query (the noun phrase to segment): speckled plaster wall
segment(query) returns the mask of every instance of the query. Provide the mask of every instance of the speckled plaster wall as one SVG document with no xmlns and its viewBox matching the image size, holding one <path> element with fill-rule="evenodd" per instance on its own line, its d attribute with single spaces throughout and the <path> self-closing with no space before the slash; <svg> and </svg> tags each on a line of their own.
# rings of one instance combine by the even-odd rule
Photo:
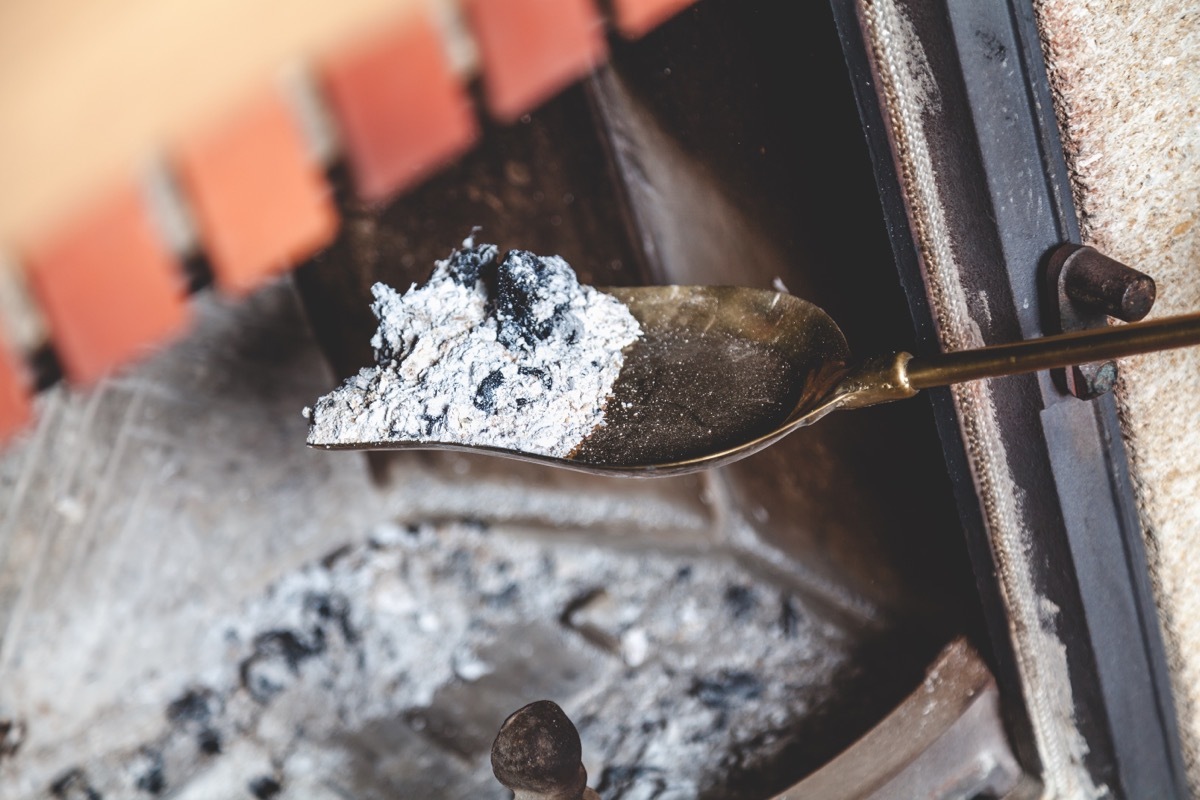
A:
<svg viewBox="0 0 1200 800">
<path fill-rule="evenodd" d="M 1200 96 L 1200 6 L 1186 0 L 1156 0 L 1134 3 L 1115 0 L 1044 0 L 1038 4 L 1045 49 L 1085 242 L 1155 277 L 1160 295 L 1151 317 L 1200 311 Z M 1125 359 L 1119 395 L 1163 630 L 1167 644 L 1192 792 L 1200 792 L 1200 456 L 1200 347 Z"/>
</svg>

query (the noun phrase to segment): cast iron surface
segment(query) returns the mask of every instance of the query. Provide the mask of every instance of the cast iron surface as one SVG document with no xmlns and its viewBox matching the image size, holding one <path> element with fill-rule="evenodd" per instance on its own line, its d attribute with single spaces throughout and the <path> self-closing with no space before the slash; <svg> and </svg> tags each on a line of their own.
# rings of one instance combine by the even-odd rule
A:
<svg viewBox="0 0 1200 800">
<path fill-rule="evenodd" d="M 1036 786 L 1022 771 L 1012 753 L 1001 715 L 998 688 L 984 661 L 964 639 L 951 642 L 930 666 L 922 685 L 863 738 L 818 771 L 773 799 L 780 800 L 909 800 L 913 798 L 1015 798 L 1036 796 Z"/>
</svg>

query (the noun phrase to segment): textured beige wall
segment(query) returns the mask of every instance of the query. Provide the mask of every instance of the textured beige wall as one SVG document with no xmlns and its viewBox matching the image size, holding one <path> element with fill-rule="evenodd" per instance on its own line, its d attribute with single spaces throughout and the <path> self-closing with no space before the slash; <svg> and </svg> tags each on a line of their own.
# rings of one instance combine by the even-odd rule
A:
<svg viewBox="0 0 1200 800">
<path fill-rule="evenodd" d="M 1154 276 L 1160 295 L 1151 318 L 1200 310 L 1200 6 L 1194 0 L 1043 0 L 1039 5 L 1044 42 L 1085 242 Z M 1127 442 L 1131 453 L 1155 590 L 1168 650 L 1192 793 L 1200 795 L 1200 390 L 1200 347 L 1127 359 L 1122 364 L 1121 402 Z"/>
</svg>

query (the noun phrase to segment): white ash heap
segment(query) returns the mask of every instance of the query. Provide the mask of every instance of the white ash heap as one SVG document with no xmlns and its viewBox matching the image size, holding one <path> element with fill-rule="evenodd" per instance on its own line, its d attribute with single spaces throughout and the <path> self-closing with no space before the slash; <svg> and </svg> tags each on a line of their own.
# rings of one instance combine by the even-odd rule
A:
<svg viewBox="0 0 1200 800">
<path fill-rule="evenodd" d="M 429 281 L 402 294 L 382 283 L 374 284 L 372 309 L 381 323 L 372 340 L 377 365 L 364 368 L 305 412 L 312 420 L 307 443 L 317 446 L 377 442 L 421 441 L 494 447 L 566 458 L 604 419 L 604 407 L 625 359 L 622 350 L 641 336 L 640 326 L 620 300 L 579 283 L 568 262 L 557 256 L 540 257 L 528 251 L 512 250 L 500 261 L 496 245 L 476 244 L 472 235 L 448 259 L 437 262 Z"/>
</svg>

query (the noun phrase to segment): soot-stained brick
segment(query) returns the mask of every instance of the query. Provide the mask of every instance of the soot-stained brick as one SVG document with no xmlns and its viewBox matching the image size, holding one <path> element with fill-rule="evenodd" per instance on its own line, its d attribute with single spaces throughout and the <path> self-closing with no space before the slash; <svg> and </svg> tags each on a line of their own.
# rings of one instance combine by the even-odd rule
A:
<svg viewBox="0 0 1200 800">
<path fill-rule="evenodd" d="M 51 783 L 49 790 L 51 795 L 59 800 L 103 800 L 102 794 L 93 788 L 84 771 L 77 767 L 68 770 L 62 774 Z"/>
<path fill-rule="evenodd" d="M 273 630 L 258 635 L 254 641 L 254 653 L 242 662 L 239 670 L 241 683 L 256 701 L 266 705 L 298 675 L 300 665 L 306 660 L 322 653 L 326 650 L 325 633 L 318 627 L 306 636 L 295 630 Z"/>
<path fill-rule="evenodd" d="M 464 248 L 453 252 L 450 257 L 447 269 L 450 276 L 456 283 L 469 288 L 475 286 L 486 268 L 494 263 L 498 253 L 498 249 L 495 245 L 484 244 Z"/>
<path fill-rule="evenodd" d="M 719 710 L 726 710 L 739 703 L 759 698 L 763 690 L 763 685 L 759 677 L 751 673 L 738 670 L 723 670 L 712 677 L 695 679 L 688 693 L 710 709 Z"/>
<path fill-rule="evenodd" d="M 577 280 L 569 266 L 559 259 L 544 259 L 529 251 L 511 250 L 498 267 L 494 301 L 499 324 L 498 339 L 503 345 L 511 349 L 522 345 L 531 347 L 550 336 L 558 324 L 567 324 L 565 304 L 554 305 L 548 315 L 540 301 L 546 298 L 553 284 L 577 285 Z"/>
<path fill-rule="evenodd" d="M 249 782 L 248 787 L 251 794 L 259 800 L 270 800 L 280 794 L 282 790 L 282 785 L 278 780 L 270 776 L 261 776 L 253 779 Z"/>
<path fill-rule="evenodd" d="M 504 383 L 504 376 L 500 370 L 495 370 L 481 381 L 476 391 L 473 401 L 475 407 L 487 413 L 493 412 L 496 404 L 495 392 Z"/>
<path fill-rule="evenodd" d="M 755 611 L 759 603 L 757 595 L 752 588 L 742 585 L 731 585 L 726 588 L 724 595 L 724 604 L 735 619 L 744 619 Z"/>
</svg>

